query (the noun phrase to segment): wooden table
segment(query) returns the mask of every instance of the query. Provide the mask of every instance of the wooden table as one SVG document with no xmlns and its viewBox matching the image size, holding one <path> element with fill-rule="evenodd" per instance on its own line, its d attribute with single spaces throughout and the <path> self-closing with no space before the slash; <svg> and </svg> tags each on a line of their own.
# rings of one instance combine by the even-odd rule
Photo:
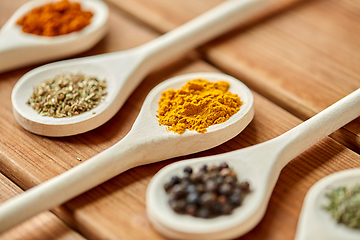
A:
<svg viewBox="0 0 360 240">
<path fill-rule="evenodd" d="M 2 202 L 75 166 L 113 145 L 124 137 L 130 129 L 148 92 L 160 82 L 172 76 L 190 72 L 209 71 L 225 72 L 238 78 L 252 89 L 255 99 L 255 117 L 248 127 L 233 139 L 215 148 L 202 152 L 132 169 L 50 211 L 44 212 L 0 235 L 0 239 L 164 239 L 151 225 L 146 215 L 145 194 L 147 185 L 154 174 L 164 166 L 179 160 L 223 153 L 253 145 L 273 138 L 283 133 L 360 87 L 360 4 L 358 0 L 279 0 L 272 13 L 259 16 L 257 21 L 241 26 L 203 46 L 162 65 L 150 73 L 132 94 L 122 108 L 109 122 L 90 132 L 71 137 L 51 138 L 34 135 L 21 128 L 13 117 L 10 99 L 11 91 L 17 80 L 28 71 L 38 66 L 31 66 L 0 74 L 0 201 Z M 357 119 L 320 142 L 290 162 L 283 170 L 275 187 L 263 220 L 251 231 L 238 239 L 294 239 L 297 222 L 304 198 L 309 188 L 320 179 L 334 172 L 360 166 L 360 120 Z M 111 9 L 109 34 L 92 49 L 75 57 L 86 56 L 128 49 L 144 43 L 182 24 L 222 2 L 222 0 L 130 0 L 106 0 Z M 25 0 L 2 0 L 0 4 L 0 27 L 11 15 Z"/>
</svg>

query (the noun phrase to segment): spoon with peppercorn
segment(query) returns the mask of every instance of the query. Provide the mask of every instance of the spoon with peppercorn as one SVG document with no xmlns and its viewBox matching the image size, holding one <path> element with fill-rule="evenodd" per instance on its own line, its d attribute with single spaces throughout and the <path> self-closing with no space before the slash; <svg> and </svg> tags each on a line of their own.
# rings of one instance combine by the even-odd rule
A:
<svg viewBox="0 0 360 240">
<path fill-rule="evenodd" d="M 126 100 L 148 72 L 156 66 L 192 48 L 197 46 L 218 35 L 225 32 L 233 27 L 251 20 L 280 2 L 275 1 L 261 0 L 233 0 L 224 2 L 200 16 L 177 28 L 145 44 L 135 48 L 123 51 L 51 63 L 35 69 L 27 73 L 19 80 L 13 89 L 11 98 L 15 117 L 19 124 L 28 131 L 41 135 L 57 137 L 79 134 L 93 129 L 105 123 L 117 113 Z M 100 79 L 105 79 L 107 95 L 95 108 L 74 116 L 56 118 L 48 116 L 43 116 L 26 103 L 33 92 L 33 88 L 37 86 L 44 81 L 64 73 L 82 74 Z M 53 102 L 59 102 L 63 98 L 51 97 Z"/>
<path fill-rule="evenodd" d="M 205 150 L 219 145 L 235 136 L 249 124 L 254 115 L 253 96 L 250 90 L 240 81 L 228 75 L 217 73 L 191 73 L 172 78 L 161 83 L 149 93 L 131 130 L 123 139 L 108 149 L 62 174 L 39 185 L 0 205 L 0 232 L 13 226 L 42 211 L 55 207 L 129 169 L 134 167 Z M 158 118 L 159 101 L 164 91 L 171 89 L 178 89 L 191 80 L 200 78 L 212 82 L 224 81 L 230 84 L 229 92 L 237 94 L 242 102 L 239 110 L 223 123 L 215 124 L 208 127 L 206 133 L 201 133 L 194 131 L 185 131 L 182 135 L 168 130 L 167 126 L 159 125 Z"/>
<path fill-rule="evenodd" d="M 306 196 L 303 204 L 298 223 L 295 239 L 300 240 L 314 239 L 321 240 L 339 240 L 343 239 L 350 240 L 356 240 L 360 238 L 359 228 L 360 228 L 359 216 L 360 208 L 360 168 L 355 168 L 341 171 L 327 176 L 316 183 L 311 187 Z"/>
<path fill-rule="evenodd" d="M 62 35 L 47 37 L 23 32 L 17 22 L 21 18 L 32 10 L 50 3 L 57 2 L 59 0 L 34 0 L 26 3 L 19 8 L 10 18 L 0 30 L 0 72 L 6 71 L 32 64 L 54 60 L 62 58 L 82 52 L 94 46 L 99 40 L 103 38 L 107 31 L 107 24 L 109 13 L 108 7 L 104 2 L 97 0 L 84 0 L 80 2 L 81 9 L 85 11 L 89 11 L 93 14 L 90 24 L 79 31 L 74 32 Z"/>
<path fill-rule="evenodd" d="M 262 218 L 266 210 L 268 202 L 281 170 L 288 162 L 331 133 L 354 119 L 360 115 L 360 88 L 341 100 L 289 131 L 269 141 L 243 149 L 219 155 L 187 160 L 172 164 L 159 171 L 152 179 L 147 190 L 147 209 L 148 215 L 154 227 L 167 237 L 178 239 L 228 239 L 235 238 L 244 234 L 253 228 Z M 232 170 L 228 173 L 231 178 L 225 180 L 227 176 L 218 167 L 213 177 L 208 169 L 218 165 L 225 160 Z M 189 195 L 195 188 L 188 185 L 204 185 L 193 195 Z M 191 167 L 193 172 L 190 176 L 187 167 Z M 211 184 L 206 182 L 203 178 L 212 180 Z M 207 177 L 199 177 L 198 174 L 203 174 Z M 168 198 L 166 190 L 170 193 Z M 201 167 L 206 164 L 207 168 Z M 182 169 L 186 169 L 184 174 Z"/>
</svg>

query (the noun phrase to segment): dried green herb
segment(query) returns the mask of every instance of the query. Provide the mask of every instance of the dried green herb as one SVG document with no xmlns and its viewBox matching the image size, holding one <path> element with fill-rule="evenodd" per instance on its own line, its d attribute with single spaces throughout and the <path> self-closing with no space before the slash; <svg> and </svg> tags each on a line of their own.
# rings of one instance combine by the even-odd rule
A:
<svg viewBox="0 0 360 240">
<path fill-rule="evenodd" d="M 334 190 L 326 196 L 330 199 L 329 205 L 324 208 L 330 212 L 332 216 L 338 223 L 342 223 L 351 228 L 360 229 L 360 183 L 352 188 L 340 187 Z"/>
<path fill-rule="evenodd" d="M 28 99 L 27 104 L 37 111 L 41 116 L 50 116 L 55 118 L 70 117 L 77 115 L 90 110 L 98 106 L 98 105 L 105 97 L 107 93 L 106 90 L 106 84 L 105 80 L 100 81 L 96 78 L 81 74 L 64 73 L 56 76 L 53 78 L 39 84 L 34 90 L 32 96 Z"/>
</svg>

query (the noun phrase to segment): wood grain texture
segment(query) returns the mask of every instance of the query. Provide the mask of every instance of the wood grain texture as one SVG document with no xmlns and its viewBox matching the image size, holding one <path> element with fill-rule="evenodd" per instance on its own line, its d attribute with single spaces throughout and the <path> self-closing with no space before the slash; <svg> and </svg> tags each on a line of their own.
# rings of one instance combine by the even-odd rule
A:
<svg viewBox="0 0 360 240">
<path fill-rule="evenodd" d="M 0 171 L 23 189 L 28 189 L 67 170 L 107 148 L 123 138 L 130 129 L 148 92 L 156 85 L 167 78 L 184 73 L 219 70 L 200 60 L 195 51 L 161 66 L 152 72 L 133 93 L 120 111 L 106 124 L 88 133 L 66 138 L 46 138 L 32 134 L 22 129 L 13 118 L 10 99 L 11 90 L 17 80 L 33 66 L 6 73 L 0 75 L 0 138 Z M 302 122 L 287 111 L 268 100 L 263 96 L 254 91 L 255 101 L 255 118 L 243 132 L 233 139 L 215 148 L 195 154 L 135 168 L 124 173 L 56 208 L 52 211 L 88 239 L 165 239 L 153 229 L 146 216 L 145 193 L 147 185 L 153 175 L 163 167 L 175 161 L 196 157 L 218 154 L 253 145 L 274 138 Z M 292 161 L 283 169 L 273 193 L 264 219 L 251 232 L 238 239 L 294 239 L 297 221 L 306 192 L 316 181 L 329 174 L 341 170 L 360 166 L 360 156 L 331 139 L 327 138 Z M 148 22 L 142 23 L 136 15 L 130 16 L 117 8 L 118 4 L 112 0 L 109 34 L 91 50 L 80 56 L 85 56 L 126 49 L 139 45 L 160 35 L 148 27 Z M 179 24 L 215 5 L 221 1 L 186 1 L 186 5 L 178 1 L 165 1 L 164 6 L 160 0 L 132 1 L 121 1 L 122 5 L 135 10 L 137 5 L 143 18 L 150 18 L 160 12 L 176 22 L 180 17 Z M 0 27 L 11 14 L 11 9 L 16 9 L 23 1 L 2 1 L 0 5 Z M 231 55 L 231 51 L 222 50 L 226 40 L 231 41 L 238 36 L 232 33 L 214 45 L 214 53 Z M 174 23 L 169 23 L 161 17 L 156 24 L 169 24 L 163 29 L 174 27 Z M 186 9 L 193 9 L 192 12 L 176 9 L 177 3 Z M 212 44 L 204 50 L 211 56 Z M 18 235 L 24 229 L 20 227 L 16 231 Z M 2 5 L 6 5 L 7 12 L 3 12 Z M 241 80 L 250 82 L 246 76 Z M 157 9 L 158 4 L 165 8 Z M 274 89 L 280 88 L 274 83 Z M 237 47 L 232 50 L 237 53 Z M 249 67 L 249 72 L 254 68 Z M 243 76 L 236 72 L 237 76 Z"/>
<path fill-rule="evenodd" d="M 210 0 L 206 1 L 198 0 L 175 0 L 171 1 L 157 0 L 145 1 L 147 0 L 134 0 L 130 2 L 122 0 L 107 0 L 126 12 L 153 28 L 162 33 L 167 32 L 183 24 L 227 0 Z M 271 6 L 263 12 L 259 13 L 258 18 L 273 14 L 273 13 L 286 8 L 301 0 L 267 0 L 267 2 L 272 2 Z"/>
<path fill-rule="evenodd" d="M 72 240 L 79 240 L 84 239 L 81 235 L 71 229 L 60 219 L 50 212 L 44 212 L 34 217 L 4 233 L 0 235 L 0 239 L 5 240 L 24 240 L 22 239 L 31 240 L 43 239 Z M 8 179 L 4 175 L 0 174 L 0 203 L 1 203 L 22 193 L 23 191 Z"/>
</svg>

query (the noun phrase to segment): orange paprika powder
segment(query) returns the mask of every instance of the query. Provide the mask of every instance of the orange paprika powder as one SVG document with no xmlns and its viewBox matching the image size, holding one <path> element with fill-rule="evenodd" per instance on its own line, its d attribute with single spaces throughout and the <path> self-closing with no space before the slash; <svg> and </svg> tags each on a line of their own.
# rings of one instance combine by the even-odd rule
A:
<svg viewBox="0 0 360 240">
<path fill-rule="evenodd" d="M 22 26 L 22 32 L 43 36 L 55 36 L 62 35 L 81 30 L 82 29 L 91 23 L 91 20 L 93 16 L 93 13 L 89 11 L 83 11 L 79 3 L 77 2 L 70 2 L 67 0 L 62 0 L 62 1 L 51 3 L 35 8 L 28 13 L 17 21 L 17 24 Z"/>
</svg>

